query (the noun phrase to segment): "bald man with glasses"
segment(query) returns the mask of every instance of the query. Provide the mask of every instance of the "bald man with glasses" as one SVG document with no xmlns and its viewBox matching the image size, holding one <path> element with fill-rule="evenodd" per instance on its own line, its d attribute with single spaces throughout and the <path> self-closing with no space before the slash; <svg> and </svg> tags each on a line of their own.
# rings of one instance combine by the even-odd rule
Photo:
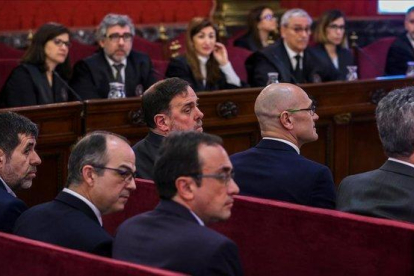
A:
<svg viewBox="0 0 414 276">
<path fill-rule="evenodd" d="M 230 156 L 235 172 L 235 180 L 239 185 L 241 194 L 263 198 L 274 199 L 298 204 L 331 209 L 335 208 L 335 188 L 330 170 L 325 166 L 310 160 L 300 155 L 300 147 L 306 143 L 316 141 L 318 137 L 315 124 L 318 119 L 315 105 L 305 92 L 300 87 L 290 84 L 283 83 L 270 85 L 263 89 L 255 101 L 255 113 L 258 119 L 263 139 L 254 147 L 245 151 Z"/>
<path fill-rule="evenodd" d="M 74 67 L 71 83 L 72 88 L 85 100 L 90 99 L 108 98 L 110 87 L 110 83 L 119 83 L 123 84 L 126 97 L 130 97 L 139 96 L 156 81 L 154 74 L 152 63 L 148 55 L 132 50 L 133 40 L 135 33 L 135 28 L 130 18 L 126 15 L 112 14 L 107 14 L 100 24 L 96 33 L 96 39 L 101 48 L 99 52 L 78 62 Z"/>
<path fill-rule="evenodd" d="M 312 20 L 306 11 L 299 9 L 292 9 L 285 12 L 282 17 L 280 23 L 281 27 L 280 29 L 282 39 L 274 44 L 259 51 L 250 56 L 246 61 L 246 69 L 248 73 L 248 81 L 251 86 L 260 87 L 266 85 L 268 80 L 268 73 L 276 71 L 279 75 L 279 82 L 294 83 L 311 83 L 338 80 L 340 76 L 337 72 L 330 70 L 330 65 L 325 61 L 318 58 L 308 47 L 311 31 Z"/>
</svg>

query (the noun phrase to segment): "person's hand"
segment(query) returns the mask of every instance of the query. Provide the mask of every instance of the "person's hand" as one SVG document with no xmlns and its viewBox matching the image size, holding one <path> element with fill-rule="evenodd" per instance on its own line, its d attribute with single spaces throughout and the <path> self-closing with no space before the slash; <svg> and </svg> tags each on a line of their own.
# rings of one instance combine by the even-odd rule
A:
<svg viewBox="0 0 414 276">
<path fill-rule="evenodd" d="M 224 45 L 222 43 L 216 42 L 215 47 L 213 53 L 215 59 L 216 59 L 220 66 L 224 66 L 225 65 L 229 62 L 228 58 L 228 54 L 226 49 Z"/>
</svg>

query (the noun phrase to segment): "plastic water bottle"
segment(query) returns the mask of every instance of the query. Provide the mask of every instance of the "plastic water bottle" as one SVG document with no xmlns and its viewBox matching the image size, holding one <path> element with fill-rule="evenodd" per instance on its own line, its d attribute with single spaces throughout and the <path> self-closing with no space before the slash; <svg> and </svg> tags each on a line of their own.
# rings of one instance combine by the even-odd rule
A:
<svg viewBox="0 0 414 276">
<path fill-rule="evenodd" d="M 346 80 L 349 81 L 353 81 L 358 80 L 358 76 L 357 71 L 358 67 L 356 66 L 347 66 L 348 74 L 346 76 Z"/>
<path fill-rule="evenodd" d="M 414 77 L 414 61 L 409 61 L 408 60 L 407 65 L 406 77 Z"/>
<path fill-rule="evenodd" d="M 108 98 L 111 99 L 125 98 L 124 85 L 123 83 L 115 82 L 111 82 L 110 84 L 109 82 L 110 88 L 110 90 L 108 94 Z"/>
<path fill-rule="evenodd" d="M 275 83 L 279 83 L 278 79 L 278 75 L 280 75 L 276 72 L 268 72 L 268 78 L 267 85 L 269 85 Z"/>
</svg>

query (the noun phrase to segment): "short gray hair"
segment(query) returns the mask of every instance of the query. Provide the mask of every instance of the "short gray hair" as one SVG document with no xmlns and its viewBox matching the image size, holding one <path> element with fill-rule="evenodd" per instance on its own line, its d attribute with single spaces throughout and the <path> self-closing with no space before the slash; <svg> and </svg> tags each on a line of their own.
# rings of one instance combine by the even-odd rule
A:
<svg viewBox="0 0 414 276">
<path fill-rule="evenodd" d="M 397 89 L 392 91 L 380 101 L 376 109 L 376 117 L 379 134 L 385 153 L 390 157 L 409 157 L 414 151 L 414 87 L 405 87 L 407 88 Z"/>
<path fill-rule="evenodd" d="M 96 40 L 99 41 L 105 38 L 108 28 L 119 25 L 120 27 L 129 26 L 132 33 L 130 34 L 135 35 L 135 28 L 131 19 L 128 15 L 124 15 L 114 14 L 110 13 L 112 14 L 107 14 L 100 23 L 96 32 Z"/>
<path fill-rule="evenodd" d="M 405 20 L 409 19 L 408 18 L 408 15 L 413 12 L 414 12 L 414 6 L 413 6 L 411 7 L 407 10 L 407 11 L 405 15 Z"/>
<path fill-rule="evenodd" d="M 290 18 L 297 17 L 306 17 L 311 25 L 312 23 L 312 19 L 306 11 L 302 9 L 296 8 L 295 9 L 291 9 L 285 12 L 282 17 L 280 22 L 281 26 L 287 26 L 289 22 Z"/>
</svg>

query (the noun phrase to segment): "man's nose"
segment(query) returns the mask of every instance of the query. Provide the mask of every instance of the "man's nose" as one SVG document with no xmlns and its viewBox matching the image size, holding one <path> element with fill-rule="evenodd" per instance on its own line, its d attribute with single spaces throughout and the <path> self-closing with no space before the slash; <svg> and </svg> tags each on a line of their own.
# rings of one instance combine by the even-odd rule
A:
<svg viewBox="0 0 414 276">
<path fill-rule="evenodd" d="M 36 166 L 41 164 L 41 160 L 39 156 L 35 150 L 33 153 L 32 159 L 30 163 L 32 166 Z"/>
</svg>

